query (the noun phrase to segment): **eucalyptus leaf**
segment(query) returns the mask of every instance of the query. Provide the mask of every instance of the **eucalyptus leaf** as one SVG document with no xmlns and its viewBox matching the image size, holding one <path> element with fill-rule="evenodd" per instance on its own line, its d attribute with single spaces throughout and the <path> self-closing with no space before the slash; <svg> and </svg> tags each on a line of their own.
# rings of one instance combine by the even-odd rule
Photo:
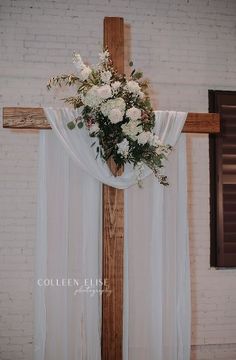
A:
<svg viewBox="0 0 236 360">
<path fill-rule="evenodd" d="M 142 78 L 143 74 L 142 72 L 136 72 L 133 76 L 133 78 L 137 79 L 137 80 Z"/>
<path fill-rule="evenodd" d="M 83 128 L 83 124 L 84 126 L 83 122 L 80 121 L 80 123 L 79 121 L 77 125 L 79 129 Z"/>
<path fill-rule="evenodd" d="M 73 130 L 75 128 L 75 124 L 72 120 L 71 122 L 67 123 L 67 127 L 71 130 Z"/>
</svg>

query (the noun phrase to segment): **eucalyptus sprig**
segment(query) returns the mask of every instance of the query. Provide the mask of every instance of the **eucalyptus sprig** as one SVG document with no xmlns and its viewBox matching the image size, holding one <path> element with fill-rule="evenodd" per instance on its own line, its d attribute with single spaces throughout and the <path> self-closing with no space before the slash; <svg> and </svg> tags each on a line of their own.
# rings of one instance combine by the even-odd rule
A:
<svg viewBox="0 0 236 360">
<path fill-rule="evenodd" d="M 155 121 L 155 117 L 148 92 L 149 84 L 143 77 L 143 73 L 133 68 L 133 61 L 130 62 L 131 72 L 129 76 L 123 74 L 119 74 L 113 65 L 108 51 L 106 48 L 99 56 L 100 60 L 97 64 L 91 67 L 85 64 L 79 54 L 74 54 L 74 64 L 77 70 L 77 75 L 73 74 L 67 75 L 65 74 L 53 77 L 49 81 L 47 86 L 49 90 L 55 86 L 66 86 L 75 88 L 75 95 L 67 97 L 63 99 L 66 103 L 72 106 L 76 109 L 81 108 L 81 116 L 71 120 L 67 125 L 70 130 L 85 128 L 88 132 L 90 137 L 98 139 L 99 145 L 95 150 L 96 156 L 100 156 L 105 162 L 112 156 L 118 168 L 128 163 L 133 164 L 133 167 L 137 170 L 139 183 L 142 176 L 142 170 L 144 166 L 148 166 L 153 172 L 161 184 L 168 185 L 167 177 L 161 173 L 168 155 L 171 150 L 171 146 L 162 143 L 154 131 Z"/>
</svg>

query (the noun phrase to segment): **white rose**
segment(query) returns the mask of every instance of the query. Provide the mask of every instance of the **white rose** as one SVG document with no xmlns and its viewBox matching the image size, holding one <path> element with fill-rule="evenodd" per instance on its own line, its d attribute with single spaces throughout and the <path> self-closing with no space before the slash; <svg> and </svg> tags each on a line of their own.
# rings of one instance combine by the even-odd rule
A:
<svg viewBox="0 0 236 360">
<path fill-rule="evenodd" d="M 123 117 L 124 113 L 122 113 L 120 109 L 114 108 L 116 109 L 112 109 L 108 115 L 109 120 L 110 118 L 111 123 L 115 124 L 123 120 Z"/>
<path fill-rule="evenodd" d="M 98 124 L 97 123 L 93 124 L 89 129 L 89 133 L 91 134 L 95 134 L 98 133 L 100 129 Z"/>
<path fill-rule="evenodd" d="M 109 84 L 110 82 L 111 77 L 112 75 L 110 71 L 105 71 L 101 73 L 101 80 L 105 83 Z"/>
<path fill-rule="evenodd" d="M 103 99 L 107 99 L 111 97 L 112 96 L 111 87 L 108 85 L 104 85 L 100 87 L 99 87 L 97 91 L 98 91 L 98 95 Z"/>
<path fill-rule="evenodd" d="M 116 107 L 112 107 L 113 101 L 114 100 L 108 100 L 108 101 L 102 104 L 100 109 L 102 113 L 104 116 L 108 116 L 109 112 L 113 109 L 111 108 L 115 108 Z"/>
<path fill-rule="evenodd" d="M 117 144 L 118 149 L 117 152 L 119 154 L 120 154 L 126 158 L 127 158 L 127 157 L 129 153 L 129 141 L 125 138 L 122 142 Z"/>
<path fill-rule="evenodd" d="M 130 121 L 127 123 L 122 125 L 122 130 L 124 134 L 130 137 L 134 140 L 135 140 L 137 135 L 140 131 L 141 129 L 139 125 L 140 125 L 140 122 L 136 121 Z"/>
<path fill-rule="evenodd" d="M 119 81 L 115 81 L 115 82 L 111 84 L 112 90 L 115 92 L 118 90 L 121 84 L 121 82 Z"/>
<path fill-rule="evenodd" d="M 132 120 L 137 120 L 141 118 L 141 110 L 137 108 L 133 107 L 132 107 L 126 111 L 126 116 Z"/>
<path fill-rule="evenodd" d="M 139 93 L 141 89 L 139 84 L 135 81 L 133 80 L 129 80 L 131 81 L 128 81 L 125 88 L 131 93 L 137 94 Z"/>
<path fill-rule="evenodd" d="M 85 65 L 79 74 L 79 76 L 78 77 L 83 81 L 87 80 L 92 71 L 90 67 L 86 66 Z"/>
<path fill-rule="evenodd" d="M 138 143 L 141 145 L 143 145 L 147 143 L 148 141 L 149 143 L 150 136 L 153 134 L 149 131 L 145 131 L 141 133 L 140 133 L 137 138 Z"/>
</svg>

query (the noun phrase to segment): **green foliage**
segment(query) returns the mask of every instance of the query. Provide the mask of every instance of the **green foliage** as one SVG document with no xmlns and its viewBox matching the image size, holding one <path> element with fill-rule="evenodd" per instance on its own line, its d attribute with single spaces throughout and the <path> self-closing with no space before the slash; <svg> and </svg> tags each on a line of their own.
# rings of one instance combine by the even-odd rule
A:
<svg viewBox="0 0 236 360">
<path fill-rule="evenodd" d="M 143 73 L 141 72 L 135 72 L 133 75 L 133 79 L 136 80 L 138 80 L 142 78 L 143 77 Z"/>
<path fill-rule="evenodd" d="M 77 125 L 79 129 L 83 128 L 84 125 L 82 121 L 80 121 L 80 123 L 79 121 Z"/>
<path fill-rule="evenodd" d="M 67 123 L 67 127 L 71 130 L 73 130 L 75 127 L 76 126 L 74 121 L 69 121 L 71 122 Z"/>
<path fill-rule="evenodd" d="M 153 111 L 150 99 L 148 95 L 148 85 L 147 81 L 143 80 L 143 72 L 133 69 L 129 77 L 127 77 L 123 74 L 119 74 L 113 66 L 110 58 L 104 57 L 97 66 L 89 68 L 88 76 L 79 77 L 73 74 L 68 75 L 64 74 L 57 76 L 51 78 L 47 85 L 48 91 L 53 87 L 74 86 L 75 90 L 75 95 L 64 98 L 64 102 L 72 106 L 76 109 L 81 108 L 81 116 L 69 122 L 67 126 L 71 131 L 76 127 L 80 129 L 84 127 L 88 130 L 90 136 L 98 139 L 100 145 L 94 148 L 96 159 L 99 155 L 105 162 L 112 156 L 118 168 L 128 163 L 132 164 L 135 168 L 142 164 L 147 165 L 158 179 L 161 184 L 168 185 L 167 177 L 160 173 L 168 154 L 171 150 L 171 146 L 155 145 L 148 141 L 144 144 L 138 142 L 138 137 L 128 135 L 122 131 L 122 125 L 132 122 L 126 115 L 126 111 L 134 107 L 140 112 L 138 131 L 138 135 L 142 133 L 148 132 L 154 136 L 155 115 Z M 111 100 L 121 99 L 120 98 L 124 100 L 125 108 L 123 119 L 114 124 L 108 116 L 105 116 L 101 110 L 101 105 Z M 98 105 L 89 105 L 85 100 L 90 89 L 97 89 L 102 86 L 109 86 L 106 84 L 110 84 L 111 96 L 102 100 Z M 118 151 L 118 146 L 124 141 L 128 142 L 129 146 L 128 153 L 125 155 Z M 130 86 L 136 86 L 138 91 L 127 88 L 130 80 Z M 112 90 L 112 85 L 119 82 L 119 86 L 116 90 Z M 103 77 L 108 73 L 110 78 L 106 81 Z M 88 70 L 87 66 L 82 64 L 83 69 Z M 133 61 L 128 64 L 133 68 Z M 94 141 L 91 148 L 97 143 Z"/>
<path fill-rule="evenodd" d="M 49 81 L 47 85 L 47 89 L 49 90 L 54 86 L 58 86 L 60 87 L 64 85 L 65 86 L 71 86 L 76 84 L 80 84 L 81 82 L 79 78 L 73 74 L 68 75 L 64 74 L 63 75 L 55 76 L 57 77 L 52 77 Z"/>
</svg>

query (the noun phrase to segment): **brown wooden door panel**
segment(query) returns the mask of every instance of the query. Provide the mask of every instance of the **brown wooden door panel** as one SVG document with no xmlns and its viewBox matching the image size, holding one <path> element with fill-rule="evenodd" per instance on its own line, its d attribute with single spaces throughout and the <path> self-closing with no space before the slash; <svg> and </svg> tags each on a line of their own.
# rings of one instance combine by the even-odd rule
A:
<svg viewBox="0 0 236 360">
<path fill-rule="evenodd" d="M 222 267 L 236 267 L 236 92 L 213 90 L 209 92 L 209 112 L 219 112 L 221 117 L 221 134 L 210 136 L 210 181 L 211 187 L 210 191 L 211 197 L 210 201 L 211 207 L 211 266 Z"/>
</svg>

